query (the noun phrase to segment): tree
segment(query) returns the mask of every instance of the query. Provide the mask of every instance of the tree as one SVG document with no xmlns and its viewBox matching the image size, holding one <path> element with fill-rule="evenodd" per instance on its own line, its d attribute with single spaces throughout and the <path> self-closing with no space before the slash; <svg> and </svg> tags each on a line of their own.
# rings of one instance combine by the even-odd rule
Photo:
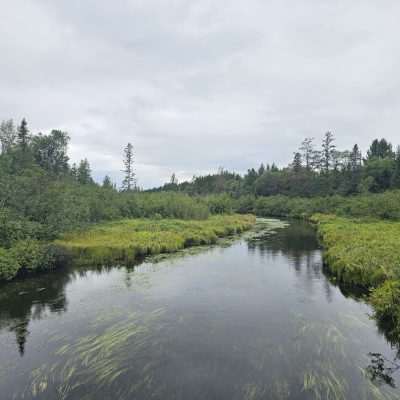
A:
<svg viewBox="0 0 400 400">
<path fill-rule="evenodd" d="M 29 131 L 27 126 L 27 122 L 25 118 L 23 118 L 19 127 L 18 126 L 17 135 L 17 141 L 21 149 L 25 152 L 27 149 L 29 142 Z"/>
<path fill-rule="evenodd" d="M 78 175 L 78 171 L 76 163 L 73 163 L 70 171 L 71 176 L 75 179 L 77 179 Z"/>
<path fill-rule="evenodd" d="M 305 138 L 301 144 L 300 149 L 300 153 L 305 163 L 305 167 L 308 171 L 312 169 L 313 165 L 314 153 L 314 146 L 313 144 L 314 138 Z"/>
<path fill-rule="evenodd" d="M 176 175 L 174 172 L 171 176 L 170 183 L 172 185 L 178 185 L 178 178 L 177 180 Z"/>
<path fill-rule="evenodd" d="M 357 171 L 361 168 L 362 164 L 362 155 L 357 144 L 355 144 L 350 154 L 350 167 L 351 171 Z"/>
<path fill-rule="evenodd" d="M 266 170 L 266 169 L 263 163 L 262 162 L 258 170 L 258 175 L 261 176 L 263 175 Z"/>
<path fill-rule="evenodd" d="M 381 140 L 375 139 L 372 143 L 368 151 L 367 152 L 367 159 L 368 161 L 372 159 L 383 159 L 387 158 L 394 159 L 395 155 L 392 148 L 392 144 L 386 141 L 386 139 L 382 138 Z"/>
<path fill-rule="evenodd" d="M 299 152 L 295 152 L 292 164 L 292 168 L 295 173 L 297 173 L 301 172 L 302 168 L 302 157 L 300 153 Z"/>
<path fill-rule="evenodd" d="M 397 148 L 395 160 L 395 168 L 392 177 L 391 182 L 391 186 L 397 189 L 400 189 L 400 146 L 397 147 Z"/>
<path fill-rule="evenodd" d="M 69 139 L 68 134 L 59 130 L 52 130 L 49 136 L 40 134 L 32 138 L 32 146 L 33 156 L 37 164 L 48 171 L 57 174 L 68 172 L 68 163 L 69 159 L 67 155 L 67 150 Z"/>
<path fill-rule="evenodd" d="M 106 175 L 103 180 L 102 185 L 103 188 L 110 189 L 114 189 L 114 186 L 112 182 L 110 177 L 107 175 Z"/>
<path fill-rule="evenodd" d="M 14 126 L 14 123 L 12 119 L 2 121 L 0 125 L 0 137 L 1 153 L 4 154 L 10 151 L 11 149 L 15 144 L 15 143 L 17 136 L 17 132 Z"/>
<path fill-rule="evenodd" d="M 335 154 L 335 150 L 336 146 L 334 144 L 334 139 L 335 141 L 333 134 L 329 131 L 325 133 L 322 144 L 321 159 L 321 167 L 323 172 L 328 173 L 333 163 L 334 158 Z"/>
<path fill-rule="evenodd" d="M 81 184 L 88 184 L 93 183 L 93 180 L 91 176 L 91 169 L 88 161 L 86 158 L 83 160 L 81 160 L 79 166 L 77 170 L 77 181 Z"/>
<path fill-rule="evenodd" d="M 125 191 L 130 191 L 136 188 L 136 181 L 135 174 L 133 170 L 134 158 L 133 151 L 133 147 L 131 143 L 128 143 L 124 150 L 124 158 L 123 162 L 124 166 L 124 170 L 121 172 L 124 172 L 125 176 L 122 183 L 122 190 Z"/>
</svg>

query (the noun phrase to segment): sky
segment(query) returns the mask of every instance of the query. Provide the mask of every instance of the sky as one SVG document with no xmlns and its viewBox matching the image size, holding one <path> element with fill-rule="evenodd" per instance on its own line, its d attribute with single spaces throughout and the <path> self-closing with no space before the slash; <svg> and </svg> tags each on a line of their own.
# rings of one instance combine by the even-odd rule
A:
<svg viewBox="0 0 400 400">
<path fill-rule="evenodd" d="M 304 137 L 314 137 L 318 146 L 326 130 L 334 132 L 338 149 L 350 148 L 356 142 L 365 150 L 374 137 L 384 137 L 396 144 L 400 144 L 399 128 L 400 124 L 400 2 L 387 0 L 326 1 L 322 0 L 217 0 L 1 0 L 0 17 L 0 120 L 27 118 L 31 132 L 49 133 L 52 128 L 66 130 L 71 138 L 69 152 L 72 162 L 87 157 L 97 180 L 108 174 L 119 184 L 121 177 L 123 147 L 130 141 L 134 146 L 138 185 L 147 188 L 163 184 L 174 172 L 179 180 L 215 171 L 221 167 L 241 173 L 262 163 L 276 163 L 282 166 L 288 164 Z"/>
</svg>

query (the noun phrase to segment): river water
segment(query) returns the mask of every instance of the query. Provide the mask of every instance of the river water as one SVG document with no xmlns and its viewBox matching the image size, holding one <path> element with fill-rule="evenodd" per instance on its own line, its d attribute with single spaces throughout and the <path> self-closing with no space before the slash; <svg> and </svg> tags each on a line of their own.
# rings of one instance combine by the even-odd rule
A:
<svg viewBox="0 0 400 400">
<path fill-rule="evenodd" d="M 107 268 L 70 268 L 1 286 L 0 291 L 0 399 L 199 399 L 203 400 L 262 399 L 400 399 L 400 392 L 397 388 L 396 349 L 389 344 L 370 316 L 372 309 L 361 300 L 331 283 L 323 271 L 322 255 L 312 226 L 299 222 L 264 221 L 259 222 L 255 231 L 212 247 L 187 250 L 178 254 L 149 259 L 133 268 L 118 266 Z"/>
</svg>

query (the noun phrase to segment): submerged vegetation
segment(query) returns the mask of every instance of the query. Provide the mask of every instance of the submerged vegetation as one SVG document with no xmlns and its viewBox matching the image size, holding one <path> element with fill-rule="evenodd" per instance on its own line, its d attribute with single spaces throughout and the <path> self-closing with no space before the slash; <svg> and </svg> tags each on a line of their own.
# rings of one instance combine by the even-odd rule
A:
<svg viewBox="0 0 400 400">
<path fill-rule="evenodd" d="M 205 220 L 192 220 L 162 219 L 158 220 L 140 219 L 123 220 L 96 225 L 86 231 L 65 235 L 61 240 L 55 241 L 56 245 L 82 262 L 106 264 L 112 262 L 132 263 L 140 257 L 168 252 L 174 252 L 189 246 L 213 244 L 218 238 L 242 232 L 250 228 L 255 223 L 255 217 L 250 215 L 222 215 L 220 216 L 212 216 Z"/>
<path fill-rule="evenodd" d="M 337 278 L 341 282 L 354 285 L 360 285 L 370 289 L 369 299 L 374 308 L 376 317 L 380 323 L 385 325 L 388 338 L 393 342 L 400 343 L 400 222 L 372 220 L 348 219 L 326 215 L 316 215 L 311 219 L 318 224 L 318 230 L 325 248 L 324 257 L 329 269 Z"/>
</svg>

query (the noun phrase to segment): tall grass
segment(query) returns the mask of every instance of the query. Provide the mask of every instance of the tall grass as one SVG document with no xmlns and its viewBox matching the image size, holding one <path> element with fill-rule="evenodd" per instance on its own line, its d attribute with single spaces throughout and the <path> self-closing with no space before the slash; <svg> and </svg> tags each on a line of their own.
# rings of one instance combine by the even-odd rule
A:
<svg viewBox="0 0 400 400">
<path fill-rule="evenodd" d="M 241 232 L 251 227 L 255 221 L 255 217 L 248 215 L 223 215 L 219 216 L 213 216 L 205 220 L 149 219 L 130 219 L 96 225 L 85 231 L 69 234 L 54 243 L 65 250 L 80 262 L 88 262 L 98 264 L 106 264 L 117 262 L 128 264 L 133 263 L 136 259 L 148 255 L 170 252 L 174 252 L 189 246 L 211 244 L 215 243 L 218 238 Z"/>
<path fill-rule="evenodd" d="M 324 246 L 324 259 L 330 271 L 335 274 L 341 282 L 363 286 L 370 289 L 369 299 L 374 308 L 376 316 L 380 322 L 386 324 L 388 336 L 393 340 L 400 344 L 400 222 L 376 220 L 347 219 L 329 215 L 316 215 L 311 218 L 318 226 L 318 231 Z"/>
</svg>

